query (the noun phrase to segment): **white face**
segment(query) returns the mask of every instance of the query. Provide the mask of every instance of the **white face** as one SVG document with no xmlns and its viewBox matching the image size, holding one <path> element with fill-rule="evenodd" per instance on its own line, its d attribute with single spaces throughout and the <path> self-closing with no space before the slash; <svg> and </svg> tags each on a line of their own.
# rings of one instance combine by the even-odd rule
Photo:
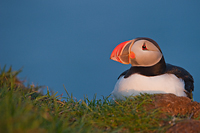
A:
<svg viewBox="0 0 200 133">
<path fill-rule="evenodd" d="M 158 48 L 152 43 L 146 40 L 139 40 L 135 42 L 132 46 L 130 50 L 131 51 L 135 53 L 135 57 L 134 59 L 130 59 L 130 62 L 132 66 L 146 66 L 144 67 L 152 66 L 156 64 L 161 60 L 162 56 L 162 54 Z"/>
</svg>

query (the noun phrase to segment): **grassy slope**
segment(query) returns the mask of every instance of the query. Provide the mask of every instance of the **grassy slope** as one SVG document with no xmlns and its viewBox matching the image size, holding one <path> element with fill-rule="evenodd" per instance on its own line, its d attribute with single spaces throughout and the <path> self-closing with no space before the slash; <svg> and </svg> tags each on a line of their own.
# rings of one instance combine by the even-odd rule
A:
<svg viewBox="0 0 200 133">
<path fill-rule="evenodd" d="M 134 97 L 134 99 L 128 99 L 125 101 L 115 101 L 109 100 L 109 97 L 104 98 L 97 100 L 95 97 L 92 101 L 86 98 L 83 100 L 75 101 L 71 95 L 66 98 L 56 97 L 55 94 L 51 96 L 49 92 L 45 95 L 41 95 L 37 93 L 38 87 L 30 86 L 25 88 L 16 77 L 19 72 L 12 71 L 11 68 L 7 71 L 3 68 L 0 75 L 0 115 L 1 113 L 0 122 L 0 132 L 43 132 L 41 133 L 50 132 L 77 132 L 97 132 L 95 133 L 102 132 L 156 132 L 154 131 L 163 132 L 170 125 L 164 126 L 161 124 L 163 121 L 167 121 L 171 119 L 170 117 L 164 119 L 160 117 L 161 112 L 158 110 L 153 110 L 147 111 L 143 106 L 152 102 L 151 95 L 145 95 Z"/>
</svg>

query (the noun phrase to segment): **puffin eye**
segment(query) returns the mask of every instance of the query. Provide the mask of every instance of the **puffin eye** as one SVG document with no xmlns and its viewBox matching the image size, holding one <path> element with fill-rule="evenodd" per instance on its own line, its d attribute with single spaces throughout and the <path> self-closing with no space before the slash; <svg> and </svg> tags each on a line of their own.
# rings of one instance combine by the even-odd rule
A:
<svg viewBox="0 0 200 133">
<path fill-rule="evenodd" d="M 147 50 L 146 44 L 144 43 L 142 47 L 142 50 Z"/>
</svg>

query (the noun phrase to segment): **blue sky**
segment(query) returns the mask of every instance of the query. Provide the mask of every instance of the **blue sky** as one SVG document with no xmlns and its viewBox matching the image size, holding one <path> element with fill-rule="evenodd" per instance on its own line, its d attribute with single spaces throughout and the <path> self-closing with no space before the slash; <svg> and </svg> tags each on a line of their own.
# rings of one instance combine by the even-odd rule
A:
<svg viewBox="0 0 200 133">
<path fill-rule="evenodd" d="M 163 52 L 166 62 L 183 67 L 193 75 L 195 83 L 194 99 L 200 103 L 200 83 L 199 70 L 200 66 L 199 51 L 200 47 L 199 43 L 200 29 L 200 15 L 199 1 L 195 1 L 179 0 L 175 1 L 145 0 L 128 0 L 124 1 L 118 0 L 101 1 L 83 0 L 62 0 L 58 1 L 48 0 L 32 0 L 28 1 L 22 0 L 14 1 L 0 0 L 0 65 L 2 68 L 5 64 L 8 66 L 12 65 L 13 69 L 17 70 L 23 67 L 23 72 L 18 76 L 23 79 L 26 78 L 27 82 L 47 86 L 60 94 L 64 93 L 64 97 L 66 95 L 63 87 L 63 83 L 70 94 L 71 92 L 78 99 L 82 99 L 85 94 L 91 99 L 96 92 L 99 99 L 103 96 L 108 96 L 113 89 L 118 77 L 122 72 L 130 67 L 130 65 L 126 65 L 115 62 L 109 59 L 111 53 L 115 46 L 124 41 L 140 37 L 148 37 L 154 39 L 160 46 Z"/>
</svg>

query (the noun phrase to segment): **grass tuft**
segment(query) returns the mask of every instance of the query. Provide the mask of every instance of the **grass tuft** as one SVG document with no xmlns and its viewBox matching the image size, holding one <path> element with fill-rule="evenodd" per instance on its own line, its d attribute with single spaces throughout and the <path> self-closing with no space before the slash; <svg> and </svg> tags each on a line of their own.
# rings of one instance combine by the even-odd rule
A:
<svg viewBox="0 0 200 133">
<path fill-rule="evenodd" d="M 103 132 L 164 132 L 167 126 L 160 124 L 164 121 L 167 121 L 172 118 L 167 118 L 164 120 L 160 116 L 161 112 L 157 109 L 151 110 L 146 110 L 145 106 L 152 103 L 152 95 L 144 94 L 139 96 L 126 98 L 126 101 L 116 101 L 111 99 L 110 96 L 104 97 L 101 99 L 96 99 L 96 95 L 94 95 L 94 99 L 90 100 L 86 97 L 82 100 L 77 101 L 73 99 L 73 96 L 68 93 L 65 87 L 63 88 L 66 92 L 68 97 L 55 96 L 57 94 L 51 94 L 47 88 L 47 95 L 42 94 L 37 91 L 42 87 L 38 86 L 31 86 L 25 87 L 21 81 L 16 77 L 22 70 L 16 71 L 12 71 L 11 66 L 7 72 L 5 67 L 1 70 L 0 79 L 0 114 L 2 114 L 0 118 L 0 132 L 36 132 L 41 133 L 49 132 L 47 133 L 64 132 L 80 133 L 85 132 L 94 132 L 98 133 Z"/>
</svg>

